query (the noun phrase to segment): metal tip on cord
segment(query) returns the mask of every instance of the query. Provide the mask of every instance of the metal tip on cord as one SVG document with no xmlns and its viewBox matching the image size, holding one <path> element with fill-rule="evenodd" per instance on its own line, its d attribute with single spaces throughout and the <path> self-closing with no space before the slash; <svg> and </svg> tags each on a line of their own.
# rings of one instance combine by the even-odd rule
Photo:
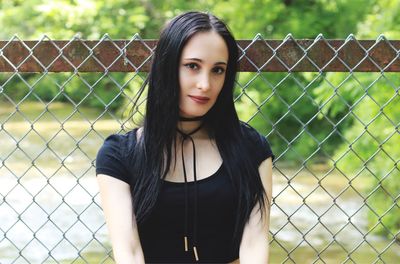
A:
<svg viewBox="0 0 400 264">
<path fill-rule="evenodd" d="M 199 259 L 196 246 L 194 246 L 193 249 L 196 261 L 199 261 Z"/>
<path fill-rule="evenodd" d="M 187 236 L 184 236 L 184 244 L 185 250 L 187 253 L 188 249 L 188 245 Z"/>
</svg>

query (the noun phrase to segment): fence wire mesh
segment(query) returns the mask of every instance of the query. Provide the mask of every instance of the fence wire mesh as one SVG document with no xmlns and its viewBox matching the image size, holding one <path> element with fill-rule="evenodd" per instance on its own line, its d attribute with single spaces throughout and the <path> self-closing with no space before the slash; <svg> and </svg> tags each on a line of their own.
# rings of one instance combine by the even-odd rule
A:
<svg viewBox="0 0 400 264">
<path fill-rule="evenodd" d="M 270 234 L 271 263 L 396 263 L 400 258 L 400 200 L 400 137 L 399 133 L 400 115 L 400 43 L 381 36 L 375 41 L 359 41 L 351 35 L 346 40 L 327 40 L 321 35 L 313 40 L 296 40 L 290 34 L 283 40 L 264 40 L 261 35 L 256 35 L 253 40 L 238 40 L 240 55 L 240 70 L 235 89 L 235 102 L 240 118 L 256 128 L 267 137 L 276 156 L 274 164 L 274 184 Z M 75 38 L 68 41 L 51 40 L 47 35 L 37 41 L 24 41 L 15 36 L 7 41 L 0 41 L 0 255 L 1 263 L 113 263 L 112 254 L 100 205 L 94 169 L 95 156 L 105 137 L 112 133 L 122 133 L 132 128 L 143 115 L 145 97 L 141 99 L 142 106 L 131 112 L 132 103 L 140 86 L 146 78 L 156 40 L 142 40 L 138 34 L 130 40 L 113 40 L 106 35 L 98 41 L 88 41 Z"/>
</svg>

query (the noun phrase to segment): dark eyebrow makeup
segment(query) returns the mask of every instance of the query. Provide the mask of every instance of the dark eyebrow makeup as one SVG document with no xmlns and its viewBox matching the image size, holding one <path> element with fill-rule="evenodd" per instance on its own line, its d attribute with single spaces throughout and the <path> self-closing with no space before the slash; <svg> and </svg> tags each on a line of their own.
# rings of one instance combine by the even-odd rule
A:
<svg viewBox="0 0 400 264">
<path fill-rule="evenodd" d="M 200 62 L 204 62 L 200 59 L 196 58 L 185 58 L 185 60 L 192 60 Z M 215 65 L 227 65 L 227 63 L 222 61 L 218 62 L 216 62 Z"/>
</svg>

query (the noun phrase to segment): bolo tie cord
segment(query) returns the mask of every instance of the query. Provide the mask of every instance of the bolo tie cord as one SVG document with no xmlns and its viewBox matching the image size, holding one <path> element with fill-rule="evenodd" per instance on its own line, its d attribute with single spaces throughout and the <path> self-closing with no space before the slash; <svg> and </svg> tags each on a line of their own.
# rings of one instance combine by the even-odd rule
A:
<svg viewBox="0 0 400 264">
<path fill-rule="evenodd" d="M 191 141 L 193 149 L 193 164 L 194 186 L 194 201 L 195 207 L 194 205 L 193 234 L 193 250 L 196 261 L 199 261 L 199 257 L 197 249 L 197 230 L 198 208 L 198 202 L 197 198 L 198 194 L 197 184 L 196 165 L 196 152 L 194 140 L 191 136 L 199 130 L 203 126 L 201 125 L 191 132 L 187 134 L 178 129 L 177 128 L 178 132 L 182 135 L 181 152 L 183 169 L 185 184 L 184 188 L 185 202 L 185 213 L 184 236 L 184 248 L 187 253 L 188 249 L 188 185 L 187 176 L 183 151 L 184 149 L 184 143 L 187 138 Z"/>
</svg>

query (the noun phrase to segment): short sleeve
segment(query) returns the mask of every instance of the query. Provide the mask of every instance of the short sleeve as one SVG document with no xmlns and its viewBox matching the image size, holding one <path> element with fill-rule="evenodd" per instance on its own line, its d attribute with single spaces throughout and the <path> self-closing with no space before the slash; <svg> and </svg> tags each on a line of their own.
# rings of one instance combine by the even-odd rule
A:
<svg viewBox="0 0 400 264">
<path fill-rule="evenodd" d="M 260 140 L 260 148 L 261 146 L 260 153 L 260 162 L 261 162 L 270 157 L 271 157 L 272 161 L 275 159 L 275 155 L 273 153 L 269 143 L 265 137 L 263 135 L 259 134 Z"/>
<path fill-rule="evenodd" d="M 244 122 L 242 122 L 242 129 L 244 136 L 248 139 L 250 152 L 254 157 L 254 158 L 257 163 L 257 165 L 259 165 L 266 159 L 270 157 L 273 161 L 275 158 L 275 156 L 272 151 L 270 144 L 267 139 L 251 126 Z"/>
<path fill-rule="evenodd" d="M 129 174 L 126 168 L 126 159 L 122 153 L 122 149 L 126 149 L 122 146 L 124 143 L 124 135 L 113 134 L 115 135 L 111 135 L 105 139 L 104 143 L 97 153 L 96 164 L 96 175 L 100 174 L 104 174 L 115 178 L 123 181 L 129 184 Z"/>
</svg>

